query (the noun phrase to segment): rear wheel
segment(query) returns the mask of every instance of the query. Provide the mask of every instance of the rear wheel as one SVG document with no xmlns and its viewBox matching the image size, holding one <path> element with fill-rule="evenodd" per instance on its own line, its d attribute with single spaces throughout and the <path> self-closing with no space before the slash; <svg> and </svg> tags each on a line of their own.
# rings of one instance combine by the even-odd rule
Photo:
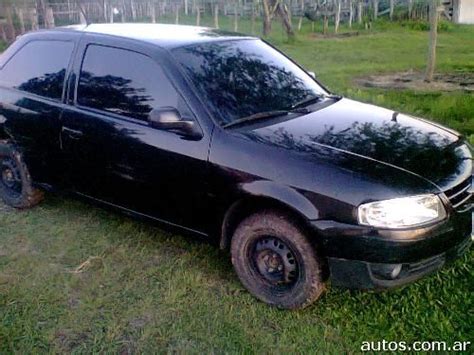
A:
<svg viewBox="0 0 474 355">
<path fill-rule="evenodd" d="M 322 276 L 322 263 L 315 250 L 302 231 L 292 223 L 289 217 L 282 213 L 274 211 L 265 211 L 250 216 L 240 223 L 234 234 L 231 245 L 232 263 L 243 285 L 257 298 L 267 303 L 281 308 L 292 309 L 304 308 L 316 300 L 324 290 L 324 282 Z"/>
<path fill-rule="evenodd" d="M 0 165 L 0 196 L 5 203 L 10 206 L 15 208 L 22 209 L 31 208 L 43 200 L 43 193 L 34 187 L 27 167 L 20 152 L 16 150 L 13 146 L 4 143 L 1 144 Z"/>
</svg>

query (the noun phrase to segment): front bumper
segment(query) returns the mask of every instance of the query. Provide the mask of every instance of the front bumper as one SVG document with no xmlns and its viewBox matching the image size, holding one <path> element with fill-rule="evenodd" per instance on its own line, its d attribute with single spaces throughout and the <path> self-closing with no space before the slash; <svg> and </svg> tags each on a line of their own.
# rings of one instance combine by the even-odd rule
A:
<svg viewBox="0 0 474 355">
<path fill-rule="evenodd" d="M 472 237 L 470 236 L 454 247 L 441 254 L 416 262 L 396 264 L 383 264 L 336 258 L 329 258 L 329 265 L 332 283 L 335 286 L 350 288 L 365 289 L 386 289 L 398 287 L 415 281 L 430 273 L 439 269 L 447 263 L 454 261 L 466 251 L 472 243 Z M 393 272 L 397 272 L 396 277 L 392 279 L 390 275 Z"/>
<path fill-rule="evenodd" d="M 317 234 L 323 253 L 328 259 L 331 281 L 333 285 L 351 288 L 366 289 L 385 289 L 400 286 L 414 281 L 440 268 L 447 263 L 457 258 L 467 250 L 472 242 L 472 213 L 452 214 L 448 220 L 437 224 L 419 229 L 398 231 L 380 230 L 328 221 L 314 221 L 312 224 Z"/>
</svg>

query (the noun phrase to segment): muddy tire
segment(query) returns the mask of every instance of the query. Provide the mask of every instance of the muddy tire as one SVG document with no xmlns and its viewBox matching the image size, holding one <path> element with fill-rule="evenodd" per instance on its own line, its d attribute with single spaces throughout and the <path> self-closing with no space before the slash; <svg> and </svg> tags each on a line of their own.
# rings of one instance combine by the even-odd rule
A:
<svg viewBox="0 0 474 355">
<path fill-rule="evenodd" d="M 43 192 L 33 186 L 30 174 L 21 154 L 15 147 L 4 142 L 0 142 L 0 198 L 9 206 L 19 209 L 25 209 L 33 207 L 42 201 L 44 197 Z"/>
<path fill-rule="evenodd" d="M 275 211 L 265 211 L 251 215 L 243 220 L 235 231 L 231 244 L 232 263 L 241 282 L 255 297 L 268 304 L 285 309 L 298 309 L 306 307 L 319 298 L 325 288 L 323 277 L 322 262 L 315 249 L 301 229 L 296 226 L 286 214 Z"/>
</svg>

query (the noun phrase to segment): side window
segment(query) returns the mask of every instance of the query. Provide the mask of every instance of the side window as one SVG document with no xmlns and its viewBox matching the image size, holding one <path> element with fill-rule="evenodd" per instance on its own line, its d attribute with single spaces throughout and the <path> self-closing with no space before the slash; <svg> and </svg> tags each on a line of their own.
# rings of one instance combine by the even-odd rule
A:
<svg viewBox="0 0 474 355">
<path fill-rule="evenodd" d="M 75 45 L 71 42 L 59 41 L 32 41 L 23 46 L 5 65 L 0 72 L 0 84 L 49 98 L 60 100 L 62 96 L 66 71 L 68 65 Z"/>
<path fill-rule="evenodd" d="M 183 100 L 169 81 L 160 66 L 149 57 L 132 51 L 97 45 L 90 45 L 87 49 L 83 62 L 79 81 L 77 101 L 80 105 L 111 112 L 121 115 L 146 121 L 151 110 L 162 107 L 170 106 L 178 109 L 183 116 L 191 117 L 190 112 Z"/>
</svg>

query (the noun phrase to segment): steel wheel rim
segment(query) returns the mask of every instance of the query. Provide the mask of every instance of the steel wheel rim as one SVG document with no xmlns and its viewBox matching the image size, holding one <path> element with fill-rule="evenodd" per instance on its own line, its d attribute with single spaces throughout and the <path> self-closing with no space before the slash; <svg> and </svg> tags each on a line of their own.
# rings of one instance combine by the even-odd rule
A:
<svg viewBox="0 0 474 355">
<path fill-rule="evenodd" d="M 14 160 L 10 158 L 6 158 L 1 161 L 0 166 L 0 182 L 6 189 L 11 196 L 16 197 L 20 196 L 22 192 L 22 184 L 21 173 L 19 168 L 17 164 Z"/>
<path fill-rule="evenodd" d="M 268 285 L 284 290 L 292 288 L 296 283 L 299 277 L 300 269 L 298 261 L 294 253 L 288 245 L 278 238 L 270 236 L 263 236 L 255 241 L 250 249 L 250 256 L 254 271 L 258 278 Z"/>
</svg>

